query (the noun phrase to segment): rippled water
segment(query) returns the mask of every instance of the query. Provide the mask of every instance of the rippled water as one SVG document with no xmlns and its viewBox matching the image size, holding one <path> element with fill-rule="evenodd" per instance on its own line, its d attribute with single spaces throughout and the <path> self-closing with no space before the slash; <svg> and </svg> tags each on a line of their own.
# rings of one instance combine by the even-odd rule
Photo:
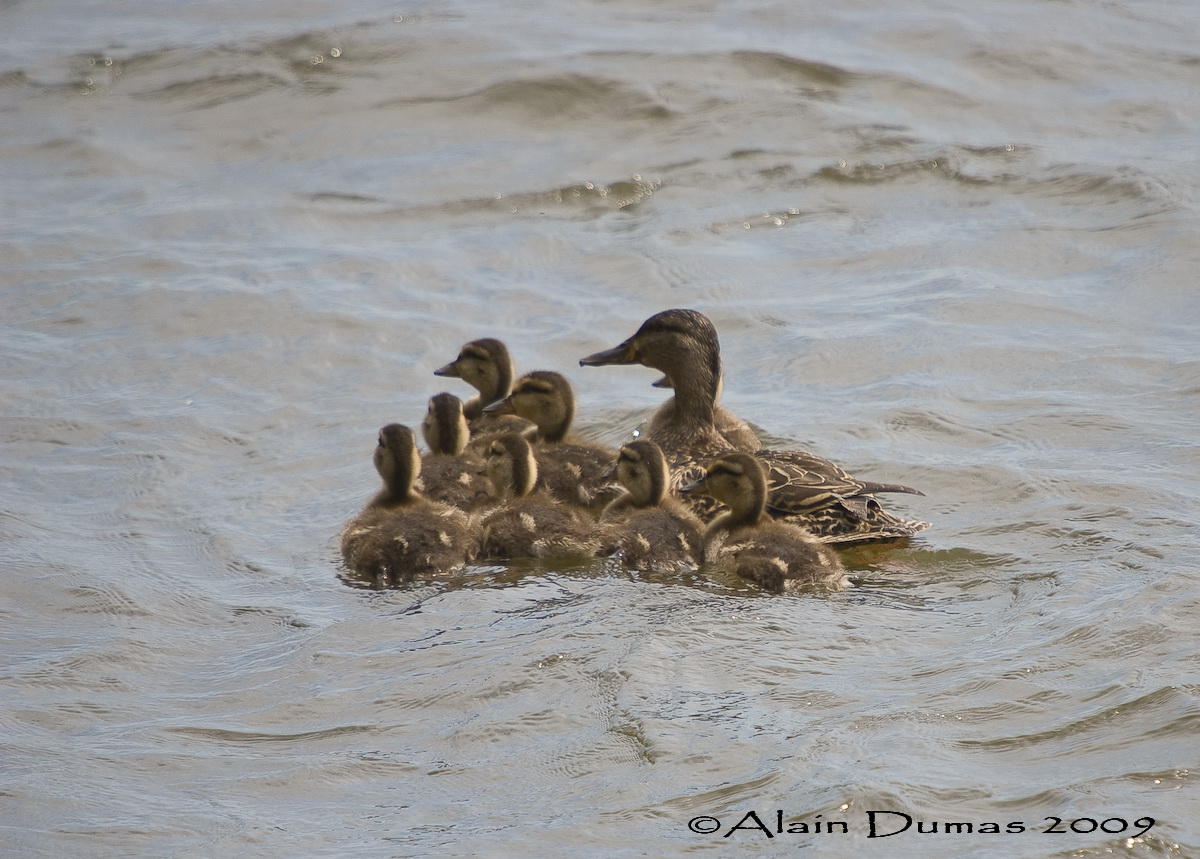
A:
<svg viewBox="0 0 1200 859">
<path fill-rule="evenodd" d="M 0 828 L 12 855 L 604 855 L 773 852 L 810 846 L 826 856 L 1200 856 L 1197 661 L 1199 68 L 1194 8 L 1178 3 L 8 4 L 0 10 Z M 856 587 L 834 596 L 772 597 L 707 570 L 689 578 L 582 569 L 482 568 L 447 581 L 374 594 L 338 580 L 336 532 L 372 492 L 375 429 L 392 420 L 417 423 L 429 393 L 445 388 L 430 372 L 474 336 L 500 336 L 510 343 L 519 365 L 567 371 L 578 388 L 583 435 L 615 443 L 663 397 L 645 368 L 578 369 L 577 358 L 622 340 L 650 313 L 673 305 L 705 310 L 725 344 L 726 406 L 756 423 L 774 444 L 808 445 L 867 478 L 918 485 L 927 498 L 899 498 L 895 508 L 934 524 L 910 545 L 846 553 Z M 1026 833 L 869 836 L 869 810 L 911 814 L 915 821 L 1025 823 Z M 768 836 L 758 828 L 725 833 L 753 812 L 810 833 Z M 1109 833 L 1043 833 L 1052 817 L 1105 823 Z M 814 832 L 816 821 L 846 820 L 847 834 Z M 1157 821 L 1141 838 L 1115 821 Z M 711 835 L 688 830 L 692 818 L 714 817 Z"/>
</svg>

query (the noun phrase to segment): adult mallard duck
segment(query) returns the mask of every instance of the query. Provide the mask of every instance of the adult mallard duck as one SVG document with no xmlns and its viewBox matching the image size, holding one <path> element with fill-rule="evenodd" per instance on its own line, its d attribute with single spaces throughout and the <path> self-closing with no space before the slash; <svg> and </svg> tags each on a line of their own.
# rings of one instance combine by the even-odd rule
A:
<svg viewBox="0 0 1200 859">
<path fill-rule="evenodd" d="M 647 319 L 634 335 L 615 347 L 581 359 L 581 366 L 639 363 L 663 371 L 674 387 L 673 408 L 657 412 L 646 435 L 662 447 L 673 467 L 672 486 L 677 492 L 679 486 L 698 478 L 707 459 L 734 451 L 733 445 L 717 429 L 714 413 L 721 377 L 719 342 L 711 321 L 695 310 L 674 309 L 663 311 Z M 906 537 L 929 527 L 928 523 L 900 519 L 884 510 L 872 495 L 885 492 L 923 493 L 903 485 L 861 481 L 828 460 L 805 451 L 760 450 L 753 453 L 768 469 L 769 500 L 766 507 L 772 516 L 792 521 L 826 542 L 851 542 Z M 692 506 L 705 518 L 710 518 L 718 511 L 702 500 Z"/>
<path fill-rule="evenodd" d="M 341 538 L 342 554 L 347 567 L 376 587 L 407 582 L 415 577 L 453 571 L 475 556 L 478 545 L 478 535 L 473 532 L 466 513 L 423 497 L 413 487 L 422 466 L 412 429 L 398 424 L 390 424 L 380 430 L 374 457 L 375 466 L 385 486 L 344 529 Z"/>
<path fill-rule="evenodd" d="M 569 504 L 592 508 L 610 500 L 617 492 L 609 477 L 614 456 L 613 451 L 572 437 L 569 432 L 575 413 L 575 396 L 569 381 L 561 374 L 551 371 L 535 371 L 520 377 L 507 398 L 486 408 L 485 413 L 516 415 L 536 425 L 537 446 L 535 450 L 542 486 L 550 495 Z"/>
<path fill-rule="evenodd" d="M 581 510 L 564 504 L 535 489 L 538 468 L 531 443 L 520 433 L 507 433 L 492 440 L 487 460 L 487 469 L 499 501 L 498 506 L 483 516 L 481 557 L 501 559 L 566 555 L 594 556 L 601 547 L 591 517 Z"/>
<path fill-rule="evenodd" d="M 848 584 L 843 566 L 834 551 L 797 526 L 771 519 L 767 512 L 767 483 L 761 461 L 753 455 L 732 452 L 711 462 L 699 480 L 685 488 L 686 492 L 706 492 L 729 506 L 728 511 L 716 518 L 705 531 L 705 546 L 709 559 L 719 565 L 727 566 L 742 577 L 755 582 L 767 590 L 779 593 L 810 587 L 837 589 Z"/>
<path fill-rule="evenodd" d="M 461 399 L 449 393 L 439 393 L 430 398 L 425 416 L 422 422 L 422 435 L 431 451 L 422 457 L 420 480 L 421 490 L 426 497 L 467 511 L 475 510 L 493 501 L 492 485 L 486 473 L 483 459 L 466 449 L 470 434 Z"/>
<path fill-rule="evenodd" d="M 652 441 L 639 439 L 620 447 L 614 472 L 624 491 L 605 508 L 600 521 L 609 534 L 607 545 L 610 553 L 619 555 L 629 567 L 641 569 L 668 570 L 695 569 L 704 558 L 702 534 L 703 527 L 699 519 L 678 500 L 668 494 L 669 470 L 663 451 Z"/>
<path fill-rule="evenodd" d="M 514 366 L 508 350 L 503 342 L 494 338 L 481 338 L 464 344 L 455 360 L 434 371 L 437 376 L 462 379 L 477 390 L 477 395 L 464 403 L 464 411 L 472 437 L 471 447 L 482 456 L 488 450 L 492 436 L 508 432 L 521 432 L 530 425 L 518 416 L 508 415 L 485 414 L 484 409 L 490 404 L 508 397 L 511 392 L 515 375 Z"/>
</svg>

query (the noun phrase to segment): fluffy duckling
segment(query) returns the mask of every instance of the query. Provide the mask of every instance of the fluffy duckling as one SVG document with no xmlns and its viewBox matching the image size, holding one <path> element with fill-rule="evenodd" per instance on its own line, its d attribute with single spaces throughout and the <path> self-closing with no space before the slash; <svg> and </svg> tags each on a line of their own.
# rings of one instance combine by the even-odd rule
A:
<svg viewBox="0 0 1200 859">
<path fill-rule="evenodd" d="M 538 466 L 531 443 L 520 433 L 507 433 L 492 440 L 487 460 L 487 470 L 500 504 L 482 519 L 483 536 L 481 557 L 493 558 L 541 557 L 561 555 L 595 555 L 600 546 L 590 517 L 584 512 L 561 503 L 534 489 L 538 474 Z"/>
<path fill-rule="evenodd" d="M 512 390 L 515 373 L 513 362 L 504 343 L 496 338 L 482 338 L 464 344 L 455 360 L 434 371 L 434 375 L 462 379 L 477 390 L 478 394 L 466 402 L 464 409 L 471 433 L 470 447 L 482 457 L 486 455 L 492 437 L 507 432 L 522 432 L 530 426 L 529 422 L 515 415 L 485 414 L 484 409 L 490 404 L 508 397 Z"/>
<path fill-rule="evenodd" d="M 470 434 L 462 403 L 458 397 L 448 393 L 440 393 L 430 398 L 422 426 L 422 435 L 430 450 L 422 459 L 420 482 L 423 494 L 430 499 L 467 511 L 474 510 L 493 502 L 492 485 L 486 473 L 483 459 L 466 450 Z"/>
<path fill-rule="evenodd" d="M 637 440 L 621 446 L 614 471 L 625 492 L 605 507 L 600 523 L 610 527 L 612 553 L 619 553 L 629 567 L 644 569 L 695 569 L 703 559 L 703 525 L 682 503 L 667 494 L 669 471 L 663 451 L 653 441 Z"/>
<path fill-rule="evenodd" d="M 575 395 L 566 377 L 554 371 L 534 371 L 523 376 L 517 381 L 510 396 L 504 400 L 487 407 L 487 413 L 514 414 L 537 425 L 537 442 L 536 455 L 541 477 L 541 485 L 551 496 L 569 504 L 593 508 L 608 502 L 616 495 L 616 489 L 610 479 L 613 454 L 610 450 L 569 437 L 568 433 L 575 414 Z"/>
<path fill-rule="evenodd" d="M 676 490 L 702 474 L 704 461 L 736 451 L 733 444 L 717 429 L 716 400 L 721 388 L 721 367 L 718 336 L 710 320 L 695 310 L 673 309 L 660 312 L 646 320 L 635 334 L 616 347 L 584 358 L 580 363 L 586 366 L 638 363 L 663 371 L 676 391 L 671 402 L 654 416 L 647 437 L 661 444 L 672 467 L 672 488 Z M 883 509 L 873 494 L 887 492 L 922 493 L 904 485 L 861 481 L 827 459 L 802 450 L 758 450 L 753 453 L 768 470 L 770 496 L 768 510 L 773 517 L 793 522 L 828 542 L 855 542 L 906 537 L 930 527 L 928 523 L 902 519 Z M 719 510 L 709 499 L 699 498 L 688 502 L 702 518 L 711 519 Z"/>
<path fill-rule="evenodd" d="M 413 432 L 408 427 L 391 423 L 380 430 L 374 457 L 375 466 L 385 486 L 344 529 L 341 538 L 342 555 L 348 568 L 377 587 L 407 582 L 415 577 L 453 571 L 475 556 L 478 542 L 464 513 L 452 507 L 424 498 L 412 488 L 420 472 L 421 462 Z"/>
<path fill-rule="evenodd" d="M 836 589 L 847 585 L 844 568 L 834 552 L 801 528 L 771 519 L 766 512 L 767 494 L 766 477 L 759 459 L 743 453 L 730 453 L 710 463 L 701 479 L 685 490 L 706 492 L 728 505 L 729 510 L 711 523 L 705 533 L 705 545 L 711 559 L 729 566 L 740 576 L 755 582 L 767 590 L 778 593 L 814 586 Z"/>
</svg>

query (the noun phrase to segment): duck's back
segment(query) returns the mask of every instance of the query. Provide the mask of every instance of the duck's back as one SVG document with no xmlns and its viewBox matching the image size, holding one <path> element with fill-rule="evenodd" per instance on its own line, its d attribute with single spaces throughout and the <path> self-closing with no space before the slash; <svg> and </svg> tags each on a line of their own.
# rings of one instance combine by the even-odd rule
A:
<svg viewBox="0 0 1200 859">
<path fill-rule="evenodd" d="M 612 452 L 596 446 L 571 442 L 540 444 L 535 450 L 539 476 L 538 486 L 550 496 L 572 506 L 595 508 L 611 500 L 619 491 L 609 478 L 614 456 Z"/>
<path fill-rule="evenodd" d="M 787 523 L 770 521 L 759 525 L 735 529 L 726 534 L 714 551 L 741 576 L 757 583 L 765 589 L 775 592 L 783 592 L 807 587 L 840 588 L 846 584 L 843 566 L 833 551 L 815 540 L 807 531 Z"/>
<path fill-rule="evenodd" d="M 420 479 L 423 494 L 430 499 L 465 511 L 476 510 L 493 501 L 492 486 L 482 462 L 444 454 L 427 454 L 422 461 Z"/>
<path fill-rule="evenodd" d="M 670 505 L 642 508 L 627 508 L 610 517 L 607 513 L 604 521 L 608 532 L 607 548 L 611 551 L 619 554 L 628 566 L 640 569 L 694 569 L 703 559 L 703 537 L 700 523 L 679 505 Z"/>
<path fill-rule="evenodd" d="M 458 510 L 422 498 L 399 506 L 390 507 L 370 506 L 347 525 L 342 534 L 341 545 L 344 561 L 350 569 L 377 586 L 401 584 L 416 577 L 452 572 L 474 557 L 477 546 L 469 530 L 467 516 Z"/>
<path fill-rule="evenodd" d="M 589 517 L 554 500 L 537 495 L 507 501 L 484 516 L 482 522 L 483 535 L 481 557 L 498 559 L 563 555 L 593 555 L 599 549 L 599 541 Z"/>
</svg>

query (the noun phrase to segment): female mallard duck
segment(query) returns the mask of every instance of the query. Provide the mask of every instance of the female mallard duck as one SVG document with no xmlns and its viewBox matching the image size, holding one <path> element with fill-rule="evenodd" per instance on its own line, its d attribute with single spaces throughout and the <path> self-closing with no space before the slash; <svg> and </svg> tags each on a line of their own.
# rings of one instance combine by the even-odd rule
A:
<svg viewBox="0 0 1200 859">
<path fill-rule="evenodd" d="M 767 498 L 766 477 L 759 458 L 743 453 L 730 453 L 713 461 L 704 472 L 702 478 L 684 489 L 688 492 L 698 491 L 708 493 L 728 505 L 729 510 L 714 520 L 705 531 L 705 545 L 710 559 L 719 564 L 726 564 L 740 576 L 757 583 L 765 589 L 778 593 L 813 586 L 836 589 L 847 585 L 844 568 L 833 550 L 814 539 L 811 534 L 797 526 L 771 519 L 766 510 Z"/>
<path fill-rule="evenodd" d="M 512 360 L 505 344 L 496 338 L 483 338 L 463 344 L 456 360 L 434 371 L 434 375 L 462 379 L 479 392 L 463 406 L 472 436 L 471 447 L 482 456 L 486 453 L 492 436 L 507 432 L 521 432 L 530 425 L 517 416 L 485 414 L 484 409 L 490 404 L 508 397 L 512 390 L 515 373 Z"/>
<path fill-rule="evenodd" d="M 430 499 L 468 511 L 480 508 L 493 500 L 492 485 L 486 473 L 483 460 L 466 449 L 470 435 L 461 400 L 450 393 L 440 393 L 429 399 L 426 415 L 422 423 L 422 435 L 431 451 L 422 457 L 420 484 L 424 495 Z"/>
<path fill-rule="evenodd" d="M 733 445 L 719 431 L 715 422 L 715 405 L 721 380 L 719 342 L 711 321 L 695 310 L 673 309 L 656 314 L 645 321 L 636 333 L 617 347 L 588 356 L 579 363 L 586 366 L 639 363 L 664 372 L 676 391 L 670 409 L 659 409 L 646 436 L 661 444 L 673 467 L 672 485 L 675 489 L 699 475 L 704 461 L 734 451 Z M 760 450 L 754 453 L 768 469 L 769 495 L 767 510 L 772 516 L 794 522 L 826 542 L 848 542 L 906 537 L 929 527 L 928 523 L 900 519 L 884 510 L 872 494 L 887 492 L 922 493 L 907 486 L 860 481 L 833 463 L 808 452 Z M 694 506 L 702 516 L 711 517 L 716 509 L 701 503 Z"/>
<path fill-rule="evenodd" d="M 616 492 L 610 481 L 613 454 L 610 450 L 569 437 L 568 433 L 575 413 L 575 399 L 573 389 L 565 377 L 554 371 L 534 371 L 523 376 L 517 381 L 509 397 L 486 408 L 487 413 L 514 414 L 536 425 L 538 443 L 536 451 L 542 486 L 551 496 L 572 505 L 592 507 L 610 500 Z"/>
<path fill-rule="evenodd" d="M 618 452 L 615 473 L 625 492 L 606 507 L 601 517 L 601 524 L 610 527 L 609 547 L 614 554 L 618 552 L 628 566 L 641 569 L 695 569 L 703 559 L 702 523 L 681 503 L 667 494 L 669 472 L 665 456 L 656 443 L 646 440 L 637 440 L 624 445 Z"/>
<path fill-rule="evenodd" d="M 344 529 L 340 540 L 345 565 L 377 587 L 407 582 L 416 576 L 453 571 L 475 556 L 478 538 L 472 533 L 467 515 L 452 507 L 426 499 L 413 490 L 413 485 L 420 472 L 421 462 L 412 430 L 399 424 L 390 424 L 380 430 L 374 457 L 375 466 L 385 486 Z"/>
<path fill-rule="evenodd" d="M 481 557 L 492 558 L 540 557 L 560 555 L 595 555 L 600 547 L 591 518 L 584 512 L 561 503 L 534 489 L 539 471 L 531 443 L 520 433 L 506 433 L 492 440 L 487 460 L 487 470 L 500 502 L 496 508 L 484 515 Z"/>
</svg>

